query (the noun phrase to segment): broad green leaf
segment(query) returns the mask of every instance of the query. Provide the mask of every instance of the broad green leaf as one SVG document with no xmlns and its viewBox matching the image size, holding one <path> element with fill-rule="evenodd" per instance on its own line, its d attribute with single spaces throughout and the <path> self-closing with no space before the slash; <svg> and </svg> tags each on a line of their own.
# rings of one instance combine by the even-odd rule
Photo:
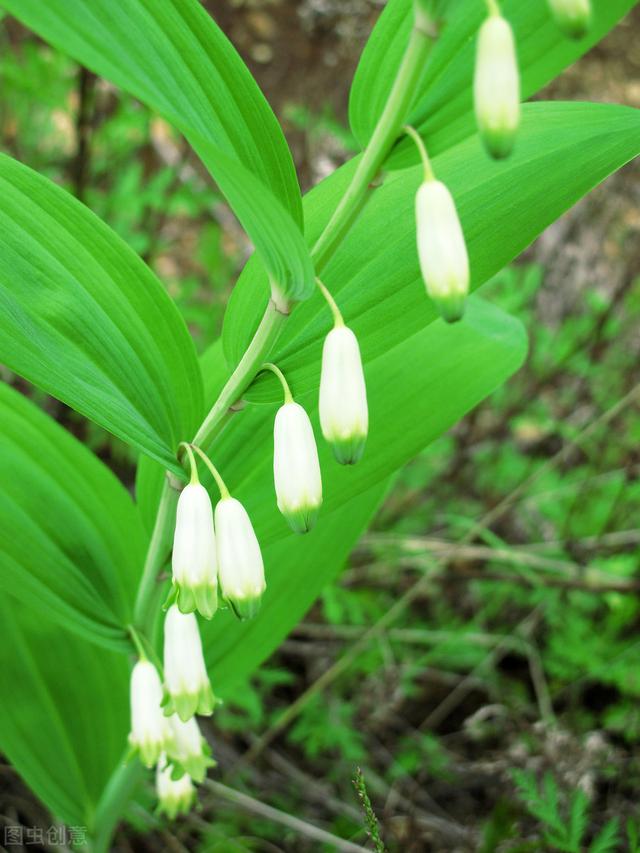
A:
<svg viewBox="0 0 640 853">
<path fill-rule="evenodd" d="M 476 135 L 434 158 L 435 173 L 450 187 L 457 205 L 468 245 L 473 289 L 481 285 L 527 247 L 549 225 L 596 184 L 640 151 L 640 112 L 621 106 L 592 104 L 536 103 L 525 106 L 518 148 L 509 160 L 496 163 L 487 157 Z M 414 199 L 423 173 L 418 166 L 389 174 L 381 187 L 376 189 L 360 217 L 322 276 L 359 338 L 365 361 L 384 353 L 386 349 L 432 322 L 436 315 L 422 285 L 416 249 Z M 318 387 L 322 341 L 331 326 L 331 317 L 320 294 L 295 309 L 275 350 L 274 358 L 291 381 L 295 393 Z M 254 277 L 262 275 L 256 264 L 249 263 L 235 288 L 225 317 L 224 344 L 228 361 L 235 365 L 257 325 L 265 304 L 256 303 Z M 353 168 L 353 161 L 306 196 L 307 238 L 313 243 L 342 195 Z M 273 399 L 276 385 L 261 379 L 250 399 Z"/>
<path fill-rule="evenodd" d="M 355 468 L 339 467 L 324 442 L 318 442 L 323 475 L 324 502 L 318 527 L 304 538 L 291 534 L 275 505 L 272 469 L 272 432 L 276 406 L 250 405 L 239 414 L 216 441 L 213 456 L 232 492 L 246 505 L 263 548 L 268 584 L 263 610 L 253 622 L 239 626 L 228 613 L 217 616 L 205 630 L 218 688 L 245 674 L 262 661 L 306 611 L 325 584 L 337 573 L 384 493 L 390 476 L 506 379 L 521 363 L 527 346 L 520 323 L 479 300 L 472 300 L 465 321 L 451 328 L 439 320 L 393 344 L 365 361 L 371 425 L 365 457 Z M 150 519 L 154 511 L 162 474 L 151 460 L 143 460 L 138 485 L 143 514 Z M 212 379 L 208 401 L 212 401 L 222 373 L 223 357 L 217 344 L 205 358 Z M 316 391 L 299 398 L 309 412 L 319 438 Z M 216 488 L 203 476 L 214 497 Z"/>
<path fill-rule="evenodd" d="M 159 281 L 134 252 L 88 209 L 43 177 L 6 156 L 0 154 L 0 362 L 129 443 L 175 469 L 175 451 L 179 442 L 192 435 L 202 415 L 202 384 L 193 343 L 178 312 Z"/>
<path fill-rule="evenodd" d="M 131 620 L 131 609 L 144 559 L 145 538 L 139 516 L 128 494 L 109 470 L 79 442 L 17 391 L 2 383 L 0 387 L 0 509 L 0 588 L 4 596 L 10 593 L 41 616 L 48 616 L 95 643 L 122 650 L 128 648 L 125 627 Z"/>
<path fill-rule="evenodd" d="M 270 276 L 292 298 L 305 298 L 313 289 L 313 268 L 301 233 L 302 215 L 300 193 L 291 155 L 275 116 L 235 49 L 197 0 L 117 0 L 47 0 L 1 0 L 0 4 L 47 41 L 161 113 L 185 135 L 211 173 L 257 249 Z"/>
<path fill-rule="evenodd" d="M 3 639 L 0 650 L 0 690 L 4 699 L 0 706 L 0 748 L 33 791 L 56 817 L 71 825 L 92 831 L 95 809 L 110 775 L 123 759 L 128 728 L 128 679 L 129 665 L 125 656 L 99 648 L 68 632 L 39 613 L 19 603 L 9 595 L 3 595 L 0 604 Z"/>
<path fill-rule="evenodd" d="M 432 154 L 438 153 L 475 132 L 472 87 L 476 34 L 485 14 L 484 4 L 473 0 L 454 0 L 447 8 L 444 26 L 428 60 L 416 94 L 409 120 L 423 135 Z M 591 28 L 583 39 L 576 41 L 564 37 L 551 17 L 546 0 L 503 0 L 501 8 L 513 27 L 517 44 L 523 100 L 527 99 L 593 46 L 636 4 L 636 0 L 592 0 L 593 16 Z M 349 109 L 352 130 L 362 146 L 366 144 L 382 111 L 408 41 L 413 21 L 413 0 L 390 0 L 364 50 L 352 86 Z M 417 160 L 415 149 L 407 139 L 401 143 L 402 156 L 392 158 L 390 165 L 396 166 Z"/>
</svg>

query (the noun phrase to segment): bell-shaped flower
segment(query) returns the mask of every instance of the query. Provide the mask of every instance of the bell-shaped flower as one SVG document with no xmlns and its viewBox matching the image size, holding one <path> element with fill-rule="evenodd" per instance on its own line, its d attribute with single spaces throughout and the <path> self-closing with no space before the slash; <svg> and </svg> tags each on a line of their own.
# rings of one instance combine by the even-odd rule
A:
<svg viewBox="0 0 640 853">
<path fill-rule="evenodd" d="M 588 31 L 591 21 L 591 7 L 590 0 L 548 0 L 550 9 L 555 21 L 564 35 L 574 39 L 582 38 Z"/>
<path fill-rule="evenodd" d="M 323 348 L 319 398 L 320 422 L 324 438 L 330 443 L 337 461 L 343 464 L 355 464 L 362 456 L 368 432 L 368 412 L 365 382 L 358 341 L 351 329 L 341 324 L 335 326 L 326 337 Z"/>
<path fill-rule="evenodd" d="M 242 504 L 234 498 L 226 495 L 218 502 L 215 512 L 215 520 L 217 537 L 219 581 L 222 595 L 239 619 L 251 618 L 259 611 L 262 595 L 266 587 L 263 560 L 259 544 L 248 514 Z"/>
<path fill-rule="evenodd" d="M 185 722 L 195 714 L 208 715 L 212 713 L 216 703 L 207 674 L 196 617 L 193 613 L 183 614 L 176 605 L 172 605 L 167 612 L 164 625 L 164 660 L 165 696 L 163 701 L 166 716 L 175 713 Z"/>
<path fill-rule="evenodd" d="M 129 735 L 129 742 L 133 752 L 138 753 L 143 764 L 151 768 L 159 759 L 160 755 L 172 746 L 172 729 L 162 710 L 162 687 L 159 675 L 154 665 L 147 660 L 139 660 L 133 668 L 130 684 L 131 724 L 131 731 Z"/>
<path fill-rule="evenodd" d="M 182 613 L 191 613 L 197 609 L 203 617 L 210 619 L 215 613 L 217 606 L 217 567 L 212 505 L 207 491 L 199 482 L 192 482 L 183 489 L 178 501 L 172 559 L 173 579 L 173 589 L 168 602 L 175 602 Z"/>
<path fill-rule="evenodd" d="M 294 401 L 288 401 L 277 411 L 274 428 L 274 479 L 278 508 L 294 531 L 298 533 L 305 533 L 312 529 L 317 519 L 322 501 L 322 488 L 320 468 L 316 444 L 311 423 L 305 409 Z"/>
<path fill-rule="evenodd" d="M 184 722 L 175 714 L 169 718 L 173 734 L 173 745 L 169 753 L 173 766 L 173 777 L 177 779 L 184 772 L 188 773 L 191 778 L 200 783 L 204 780 L 208 768 L 217 765 L 211 756 L 211 749 L 200 731 L 198 724 L 194 717 Z"/>
<path fill-rule="evenodd" d="M 156 791 L 158 799 L 158 813 L 165 813 L 170 820 L 174 820 L 178 815 L 188 813 L 192 807 L 195 799 L 195 789 L 190 777 L 186 772 L 175 780 L 172 766 L 167 763 L 167 757 L 163 755 L 156 772 Z"/>
<path fill-rule="evenodd" d="M 495 158 L 501 159 L 509 155 L 513 147 L 520 119 L 520 85 L 514 38 L 510 24 L 498 14 L 492 13 L 482 24 L 478 37 L 474 82 L 474 97 L 476 118 L 481 137 L 489 153 Z"/>
<path fill-rule="evenodd" d="M 429 295 L 443 318 L 449 322 L 459 320 L 462 316 L 469 287 L 469 262 L 464 236 L 453 199 L 447 187 L 440 181 L 427 178 L 418 189 L 416 200 L 417 244 L 422 275 Z"/>
</svg>

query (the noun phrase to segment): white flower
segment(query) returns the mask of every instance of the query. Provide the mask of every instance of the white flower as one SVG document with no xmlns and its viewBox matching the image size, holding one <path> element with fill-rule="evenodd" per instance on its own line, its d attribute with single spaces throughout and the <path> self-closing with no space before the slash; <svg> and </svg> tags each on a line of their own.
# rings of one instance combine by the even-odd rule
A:
<svg viewBox="0 0 640 853">
<path fill-rule="evenodd" d="M 189 776 L 186 772 L 178 778 L 174 778 L 174 768 L 167 763 L 166 756 L 162 756 L 162 760 L 158 764 L 156 775 L 156 790 L 158 798 L 158 813 L 165 813 L 171 821 L 181 814 L 186 814 L 191 808 L 195 798 L 195 789 Z"/>
<path fill-rule="evenodd" d="M 204 618 L 211 619 L 217 607 L 217 568 L 212 505 L 207 491 L 200 483 L 190 483 L 183 490 L 178 500 L 172 560 L 173 576 L 173 591 L 169 601 L 175 601 L 181 612 L 188 613 L 198 610 Z"/>
<path fill-rule="evenodd" d="M 241 503 L 234 498 L 228 496 L 222 498 L 216 506 L 215 519 L 217 534 L 219 577 L 222 595 L 240 619 L 252 618 L 260 609 L 261 597 L 266 587 L 263 562 L 260 547 L 248 514 Z"/>
<path fill-rule="evenodd" d="M 446 186 L 438 180 L 426 180 L 418 189 L 416 200 L 417 242 L 422 275 L 429 295 L 445 320 L 451 322 L 461 318 L 469 286 L 469 264 L 465 240 L 452 196 Z"/>
<path fill-rule="evenodd" d="M 584 36 L 589 28 L 591 20 L 591 9 L 590 0 L 548 0 L 551 12 L 558 26 L 565 35 L 572 38 L 580 38 Z"/>
<path fill-rule="evenodd" d="M 198 783 L 202 782 L 206 775 L 208 767 L 215 766 L 216 762 L 211 758 L 211 750 L 200 730 L 194 717 L 184 722 L 175 714 L 169 717 L 173 733 L 173 746 L 170 751 L 169 755 L 174 765 L 174 775 L 178 772 L 186 772 Z"/>
<path fill-rule="evenodd" d="M 322 489 L 320 469 L 316 444 L 311 423 L 305 410 L 297 403 L 291 401 L 285 403 L 276 414 L 274 429 L 274 476 L 277 504 L 279 509 L 295 532 L 304 533 L 308 531 L 314 526 L 322 501 Z"/>
<path fill-rule="evenodd" d="M 146 660 L 139 660 L 133 668 L 130 685 L 131 719 L 131 731 L 129 735 L 129 741 L 133 751 L 138 752 L 141 760 L 145 766 L 152 767 L 158 760 L 162 752 L 171 746 L 172 732 L 168 721 L 162 712 L 162 687 L 159 675 L 154 665 Z"/>
<path fill-rule="evenodd" d="M 509 23 L 499 15 L 491 14 L 481 26 L 478 37 L 474 82 L 475 113 L 481 136 L 489 153 L 496 158 L 503 158 L 509 155 L 513 147 L 520 118 L 520 91 L 519 74 L 513 33 Z"/>
<path fill-rule="evenodd" d="M 176 713 L 184 722 L 195 714 L 211 715 L 216 703 L 207 674 L 196 617 L 193 613 L 182 614 L 176 605 L 172 605 L 167 612 L 164 625 L 164 641 L 165 715 Z"/>
<path fill-rule="evenodd" d="M 354 464 L 362 457 L 368 430 L 368 412 L 365 381 L 358 342 L 354 333 L 343 325 L 338 325 L 330 331 L 325 340 L 323 349 L 319 399 L 320 422 L 324 437 L 332 446 L 336 459 L 343 464 Z"/>
</svg>

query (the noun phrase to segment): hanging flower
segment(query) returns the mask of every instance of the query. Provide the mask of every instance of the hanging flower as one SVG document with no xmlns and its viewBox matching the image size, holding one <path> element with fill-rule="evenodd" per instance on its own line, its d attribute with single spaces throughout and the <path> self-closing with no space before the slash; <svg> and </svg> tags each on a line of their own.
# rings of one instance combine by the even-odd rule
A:
<svg viewBox="0 0 640 853">
<path fill-rule="evenodd" d="M 166 613 L 164 628 L 164 662 L 165 692 L 164 705 L 166 716 L 175 713 L 185 722 L 195 714 L 208 715 L 212 713 L 216 703 L 207 674 L 196 617 L 193 613 L 182 614 L 176 605 L 172 605 Z"/>
<path fill-rule="evenodd" d="M 319 460 L 312 426 L 306 411 L 297 403 L 290 399 L 277 411 L 274 429 L 274 478 L 278 508 L 294 531 L 298 533 L 306 533 L 315 525 L 322 501 L 322 487 Z"/>
<path fill-rule="evenodd" d="M 469 287 L 469 263 L 464 236 L 452 196 L 444 183 L 434 179 L 426 179 L 418 190 L 416 199 L 417 242 L 421 270 L 427 291 L 442 317 L 449 322 L 459 320 L 462 316 Z"/>
<path fill-rule="evenodd" d="M 553 17 L 563 34 L 571 38 L 579 39 L 586 35 L 590 26 L 591 20 L 591 7 L 590 0 L 548 0 L 550 9 Z"/>
<path fill-rule="evenodd" d="M 252 618 L 259 611 L 262 595 L 266 587 L 263 562 L 260 547 L 248 514 L 240 502 L 227 494 L 217 504 L 215 512 L 215 521 L 217 532 L 219 579 L 223 597 L 240 619 Z"/>
<path fill-rule="evenodd" d="M 368 413 L 366 389 L 360 351 L 356 335 L 347 327 L 339 323 L 330 331 L 325 340 L 323 348 L 319 401 L 320 422 L 324 438 L 331 444 L 336 460 L 342 464 L 355 464 L 362 456 L 368 432 Z"/>
<path fill-rule="evenodd" d="M 175 602 L 182 613 L 191 613 L 197 609 L 203 617 L 210 619 L 215 613 L 217 606 L 217 568 L 212 506 L 207 490 L 198 482 L 191 481 L 183 490 L 178 501 L 172 560 L 173 578 L 173 589 L 168 602 Z"/>
<path fill-rule="evenodd" d="M 498 159 L 507 157 L 512 151 L 520 118 L 520 85 L 514 38 L 510 25 L 496 10 L 485 21 L 479 30 L 474 80 L 475 112 L 479 130 L 484 143 L 491 156 Z"/>
<path fill-rule="evenodd" d="M 184 722 L 175 714 L 169 718 L 173 734 L 173 745 L 169 753 L 173 766 L 172 775 L 175 780 L 186 772 L 192 779 L 199 783 L 203 782 L 208 768 L 217 765 L 211 757 L 211 749 L 200 731 L 198 724 L 194 717 Z"/>
<path fill-rule="evenodd" d="M 171 746 L 172 734 L 170 726 L 162 711 L 162 687 L 159 675 L 154 665 L 147 660 L 139 660 L 133 668 L 130 684 L 131 726 L 129 741 L 133 753 L 138 753 L 143 764 L 151 768 L 158 760 L 161 754 Z"/>
<path fill-rule="evenodd" d="M 185 814 L 189 812 L 195 800 L 195 789 L 189 776 L 186 772 L 177 779 L 173 779 L 173 768 L 167 762 L 166 756 L 163 755 L 156 772 L 156 789 L 158 800 L 158 813 L 165 813 L 170 820 L 174 820 L 179 814 Z"/>
</svg>

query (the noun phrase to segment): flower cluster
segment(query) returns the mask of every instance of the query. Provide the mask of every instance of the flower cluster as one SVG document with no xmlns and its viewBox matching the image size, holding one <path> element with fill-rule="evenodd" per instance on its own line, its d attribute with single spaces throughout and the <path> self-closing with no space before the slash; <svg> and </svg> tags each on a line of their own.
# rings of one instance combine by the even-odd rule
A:
<svg viewBox="0 0 640 853">
<path fill-rule="evenodd" d="M 172 588 L 165 606 L 163 680 L 134 629 L 130 629 L 140 655 L 131 675 L 131 748 L 148 768 L 155 766 L 159 809 L 172 818 L 190 808 L 195 797 L 194 783 L 200 783 L 214 762 L 194 715 L 211 715 L 217 702 L 209 682 L 196 613 L 209 621 L 220 607 L 228 607 L 241 621 L 257 615 L 266 586 L 262 554 L 251 520 L 244 506 L 230 492 L 210 458 L 196 444 L 181 443 L 192 475 L 178 498 L 172 556 Z M 462 225 L 450 189 L 436 177 L 423 140 L 413 127 L 404 127 L 420 151 L 425 176 L 415 198 L 418 259 L 427 292 L 442 317 L 450 323 L 462 318 L 470 283 L 470 264 Z M 333 325 L 323 343 L 319 396 L 319 419 L 322 433 L 339 464 L 354 465 L 362 457 L 368 433 L 368 401 L 359 343 L 324 284 L 315 280 L 333 315 Z M 478 32 L 474 79 L 475 116 L 480 137 L 490 157 L 501 160 L 512 153 L 520 118 L 520 87 L 515 38 L 509 23 L 501 14 L 498 0 L 486 0 L 488 14 Z M 322 504 L 322 476 L 313 426 L 303 406 L 295 400 L 284 374 L 275 364 L 267 363 L 260 368 L 276 375 L 285 397 L 275 416 L 273 439 L 273 472 L 277 507 L 294 533 L 305 534 L 315 526 Z M 547 0 L 560 30 L 573 37 L 583 37 L 590 20 L 589 0 Z M 199 481 L 196 455 L 208 468 L 221 494 L 214 511 L 208 490 Z M 416 26 L 426 34 L 431 0 L 416 0 Z"/>
</svg>

